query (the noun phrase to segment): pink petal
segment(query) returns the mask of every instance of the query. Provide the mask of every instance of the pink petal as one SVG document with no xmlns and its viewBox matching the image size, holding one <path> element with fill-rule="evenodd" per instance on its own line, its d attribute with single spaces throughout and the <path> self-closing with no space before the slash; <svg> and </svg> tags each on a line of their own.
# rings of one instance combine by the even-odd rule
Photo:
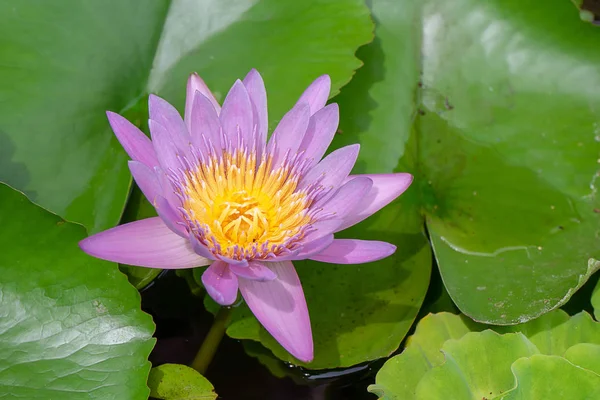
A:
<svg viewBox="0 0 600 400">
<path fill-rule="evenodd" d="M 304 102 L 309 104 L 310 108 L 310 114 L 312 115 L 322 108 L 323 108 L 327 101 L 330 93 L 331 84 L 331 80 L 328 75 L 324 75 L 317 78 L 305 91 L 301 96 L 297 104 Z"/>
<path fill-rule="evenodd" d="M 173 141 L 177 142 L 178 138 L 183 138 L 187 139 L 188 135 L 187 127 L 186 127 L 182 118 L 178 111 L 169 103 L 165 100 L 155 95 L 151 94 L 149 97 L 149 118 L 156 121 L 166 128 L 171 136 Z"/>
<path fill-rule="evenodd" d="M 387 257 L 395 252 L 396 246 L 386 242 L 374 241 L 369 241 L 353 239 L 335 239 L 331 245 L 319 253 L 310 257 L 312 260 L 329 263 L 342 264 L 358 264 L 376 261 Z"/>
<path fill-rule="evenodd" d="M 296 153 L 308 126 L 309 118 L 310 118 L 308 105 L 305 103 L 299 103 L 286 113 L 276 128 L 271 137 L 268 146 L 268 152 L 273 155 L 273 160 L 272 164 L 274 169 L 279 166 L 288 152 L 292 155 Z"/>
<path fill-rule="evenodd" d="M 267 281 L 275 279 L 277 276 L 272 270 L 257 261 L 251 261 L 247 267 L 237 266 L 230 266 L 230 269 L 239 277 L 246 278 L 246 279 L 262 281 Z"/>
<path fill-rule="evenodd" d="M 209 295 L 219 304 L 225 306 L 233 304 L 237 298 L 238 286 L 238 280 L 235 274 L 232 273 L 227 263 L 220 261 L 214 261 L 202 275 L 201 279 Z"/>
<path fill-rule="evenodd" d="M 123 117 L 113 112 L 107 112 L 107 117 L 112 128 L 117 138 L 125 150 L 132 159 L 140 162 L 150 167 L 158 165 L 158 160 L 151 142 L 149 138 L 133 124 Z"/>
<path fill-rule="evenodd" d="M 168 228 L 176 234 L 184 238 L 188 238 L 188 233 L 184 226 L 179 222 L 182 222 L 182 218 L 171 206 L 165 198 L 161 196 L 157 196 L 153 204 L 154 205 L 159 216 L 163 221 Z"/>
<path fill-rule="evenodd" d="M 337 130 L 339 122 L 339 108 L 337 104 L 333 103 L 316 112 L 311 118 L 308 128 L 300 146 L 299 151 L 304 151 L 304 158 L 312 160 L 310 164 L 312 166 L 319 162 L 325 153 L 331 142 Z"/>
<path fill-rule="evenodd" d="M 231 258 L 221 255 L 216 255 L 216 258 L 220 260 L 225 262 L 231 266 L 236 266 L 247 267 L 249 264 L 247 260 L 246 259 L 242 259 L 240 260 Z"/>
<path fill-rule="evenodd" d="M 347 178 L 357 159 L 360 147 L 357 143 L 337 149 L 328 155 L 320 162 L 306 173 L 299 184 L 299 190 L 317 181 L 326 188 L 333 189 L 340 185 L 343 180 Z"/>
<path fill-rule="evenodd" d="M 184 117 L 188 130 L 191 131 L 191 126 L 189 123 L 191 119 L 192 112 L 194 99 L 196 92 L 199 92 L 207 98 L 213 106 L 217 113 L 218 114 L 221 108 L 219 104 L 210 90 L 203 80 L 200 77 L 197 73 L 192 73 L 189 78 L 187 83 L 186 94 L 186 105 L 185 110 Z"/>
<path fill-rule="evenodd" d="M 327 196 L 321 200 L 317 201 L 311 208 L 322 208 L 318 215 L 324 215 L 333 214 L 337 218 L 345 218 L 353 211 L 357 209 L 357 205 L 362 202 L 362 200 L 372 187 L 373 183 L 369 178 L 363 177 L 358 177 L 345 183 L 335 192 L 331 196 Z"/>
<path fill-rule="evenodd" d="M 267 96 L 263 79 L 256 69 L 252 69 L 246 76 L 243 81 L 243 83 L 247 90 L 255 112 L 254 123 L 256 126 L 256 140 L 259 147 L 267 143 L 266 142 L 268 127 L 268 117 Z"/>
<path fill-rule="evenodd" d="M 160 166 L 161 166 L 163 171 L 167 171 L 171 169 L 176 170 L 181 166 L 181 164 L 177 156 L 179 152 L 178 148 L 171 138 L 166 128 L 155 120 L 149 120 L 149 127 L 151 132 L 152 140 Z"/>
<path fill-rule="evenodd" d="M 174 190 L 173 185 L 168 177 L 163 170 L 159 167 L 155 167 L 155 174 L 161 186 L 162 192 L 162 196 L 167 199 L 167 200 L 173 209 L 177 209 L 182 206 L 181 199 L 176 195 Z"/>
<path fill-rule="evenodd" d="M 158 216 L 125 224 L 99 233 L 82 240 L 79 244 L 82 250 L 95 257 L 110 261 L 126 264 L 154 268 L 173 269 L 197 267 L 209 264 L 211 261 L 203 257 L 198 256 L 192 249 L 189 241 L 173 233 Z"/>
<path fill-rule="evenodd" d="M 215 256 L 204 244 L 200 243 L 194 234 L 188 236 L 191 243 L 192 247 L 195 252 L 201 256 L 211 260 L 217 260 Z"/>
<path fill-rule="evenodd" d="M 239 288 L 247 304 L 256 317 L 270 334 L 289 352 L 298 359 L 305 362 L 310 362 L 313 358 L 313 343 L 312 334 L 308 311 L 304 295 L 300 281 L 292 263 L 288 261 L 267 264 L 277 275 L 277 279 L 271 281 L 263 282 L 241 278 L 239 280 Z"/>
<path fill-rule="evenodd" d="M 173 106 L 163 99 L 154 95 L 149 95 L 149 110 L 150 120 L 158 122 L 167 132 L 171 141 L 174 143 L 177 149 L 177 153 L 190 159 L 190 144 L 191 140 L 185 124 L 178 111 Z M 158 151 L 155 144 L 155 150 Z"/>
<path fill-rule="evenodd" d="M 312 230 L 307 233 L 302 240 L 302 243 L 307 245 L 312 242 L 318 240 L 335 232 L 344 221 L 343 219 L 337 219 L 333 218 L 331 219 L 323 220 L 315 222 L 311 226 Z"/>
<path fill-rule="evenodd" d="M 317 239 L 304 244 L 299 252 L 288 255 L 282 256 L 278 256 L 274 258 L 263 260 L 266 262 L 273 262 L 293 260 L 303 260 L 308 258 L 312 255 L 318 253 L 330 245 L 334 239 L 334 235 L 331 233 Z"/>
<path fill-rule="evenodd" d="M 129 161 L 128 165 L 133 177 L 141 191 L 143 192 L 147 200 L 152 204 L 154 203 L 154 199 L 162 194 L 161 186 L 154 171 L 144 164 L 138 161 Z"/>
<path fill-rule="evenodd" d="M 228 141 L 232 144 L 234 148 L 238 146 L 238 132 L 244 144 L 249 145 L 253 144 L 253 117 L 252 104 L 246 88 L 240 80 L 237 80 L 232 87 L 224 101 L 220 116 L 220 120 L 223 131 Z"/>
<path fill-rule="evenodd" d="M 193 101 L 193 109 L 191 115 L 187 121 L 190 127 L 190 134 L 192 142 L 199 151 L 206 154 L 210 148 L 206 145 L 211 142 L 217 151 L 221 149 L 221 126 L 217 112 L 209 100 L 202 94 L 197 92 Z"/>
<path fill-rule="evenodd" d="M 338 228 L 337 232 L 352 226 L 365 219 L 385 206 L 402 194 L 410 185 L 413 180 L 413 176 L 408 173 L 397 173 L 393 174 L 373 174 L 353 175 L 348 178 L 367 177 L 373 181 L 373 185 L 369 193 L 365 196 L 357 207 L 354 213 L 350 214 L 344 219 L 344 223 Z"/>
</svg>

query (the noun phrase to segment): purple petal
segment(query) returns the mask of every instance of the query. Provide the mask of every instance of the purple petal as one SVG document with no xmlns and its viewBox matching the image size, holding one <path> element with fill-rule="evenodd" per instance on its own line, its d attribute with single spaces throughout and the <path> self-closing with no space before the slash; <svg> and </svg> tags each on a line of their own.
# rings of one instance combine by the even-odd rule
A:
<svg viewBox="0 0 600 400">
<path fill-rule="evenodd" d="M 385 206 L 402 194 L 412 183 L 413 177 L 410 173 L 396 173 L 394 174 L 373 174 L 353 175 L 348 178 L 367 177 L 373 181 L 373 185 L 371 189 L 358 205 L 354 213 L 347 216 L 342 224 L 337 231 L 340 231 L 354 225 L 359 222 L 365 219 Z"/>
<path fill-rule="evenodd" d="M 188 121 L 190 128 L 191 139 L 196 149 L 203 153 L 207 153 L 210 148 L 206 145 L 205 141 L 213 144 L 214 148 L 217 150 L 221 149 L 221 126 L 218 115 L 214 107 L 209 100 L 202 93 L 196 93 L 193 103 L 193 111 Z"/>
<path fill-rule="evenodd" d="M 185 157 L 190 158 L 190 144 L 191 140 L 185 124 L 178 111 L 173 106 L 163 99 L 154 95 L 150 95 L 149 100 L 149 111 L 150 119 L 159 123 L 162 127 L 166 129 L 170 139 L 175 145 L 178 150 L 177 153 Z M 155 144 L 155 150 L 158 151 Z"/>
<path fill-rule="evenodd" d="M 221 107 L 208 87 L 198 74 L 194 73 L 190 75 L 187 83 L 186 94 L 186 104 L 184 118 L 188 129 L 191 133 L 191 127 L 190 123 L 192 112 L 194 99 L 196 92 L 199 92 L 207 98 L 213 106 L 217 113 L 217 115 L 220 111 Z"/>
<path fill-rule="evenodd" d="M 173 233 L 158 216 L 118 226 L 99 233 L 82 240 L 79 244 L 82 250 L 95 257 L 110 261 L 126 264 L 154 268 L 173 269 L 197 267 L 209 264 L 211 261 L 196 254 L 191 247 L 189 241 Z"/>
<path fill-rule="evenodd" d="M 319 253 L 310 257 L 312 260 L 329 263 L 342 264 L 358 264 L 376 261 L 387 257 L 395 252 L 396 246 L 389 243 L 377 241 L 369 241 L 353 239 L 335 239 L 331 245 Z"/>
<path fill-rule="evenodd" d="M 159 216 L 163 221 L 167 227 L 173 231 L 176 234 L 185 238 L 188 238 L 188 233 L 184 226 L 180 222 L 182 221 L 181 217 L 171 206 L 165 198 L 161 196 L 157 196 L 155 199 L 154 203 L 153 203 Z"/>
<path fill-rule="evenodd" d="M 339 227 L 344 221 L 343 219 L 326 219 L 328 220 L 317 221 L 311 225 L 312 230 L 307 233 L 302 240 L 303 245 L 305 242 L 307 245 L 312 242 L 316 241 L 337 231 Z"/>
<path fill-rule="evenodd" d="M 269 263 L 269 267 L 277 275 L 277 279 L 271 281 L 263 282 L 241 278 L 239 280 L 239 288 L 247 304 L 256 317 L 270 334 L 289 352 L 298 359 L 305 362 L 310 362 L 313 358 L 313 343 L 312 334 L 308 311 L 304 295 L 300 281 L 292 263 L 288 261 Z"/>
<path fill-rule="evenodd" d="M 301 189 L 317 181 L 326 188 L 333 189 L 340 185 L 343 180 L 347 178 L 357 159 L 360 147 L 357 143 L 337 149 L 328 155 L 320 162 L 306 173 L 299 184 L 299 188 Z"/>
<path fill-rule="evenodd" d="M 327 247 L 333 242 L 334 238 L 334 234 L 329 234 L 320 238 L 304 244 L 299 252 L 287 255 L 281 256 L 277 256 L 273 258 L 264 260 L 266 262 L 273 262 L 293 260 L 303 260 L 308 258 L 314 254 L 318 253 Z"/>
<path fill-rule="evenodd" d="M 153 170 L 146 165 L 138 161 L 129 161 L 128 164 L 130 171 L 138 186 L 144 194 L 147 200 L 152 204 L 154 204 L 154 199 L 158 196 L 162 194 L 161 186 L 156 175 Z"/>
<path fill-rule="evenodd" d="M 300 103 L 295 106 L 288 112 L 284 116 L 276 128 L 271 137 L 268 146 L 268 152 L 273 155 L 273 168 L 277 168 L 283 160 L 288 151 L 292 156 L 296 153 L 308 126 L 309 118 L 310 118 L 308 105 L 305 103 Z"/>
<path fill-rule="evenodd" d="M 225 306 L 233 304 L 237 298 L 238 284 L 238 280 L 236 275 L 232 273 L 227 263 L 220 261 L 214 261 L 202 275 L 201 279 L 209 295 L 219 304 Z"/>
<path fill-rule="evenodd" d="M 168 177 L 164 171 L 159 167 L 155 167 L 155 174 L 161 186 L 162 192 L 162 196 L 167 199 L 167 200 L 173 209 L 177 209 L 182 206 L 181 199 L 176 195 L 174 190 L 173 185 Z"/>
<path fill-rule="evenodd" d="M 372 187 L 373 183 L 368 177 L 358 177 L 343 184 L 332 196 L 323 198 L 323 200 L 317 201 L 314 205 L 315 208 L 322 208 L 318 215 L 329 215 L 333 214 L 336 218 L 346 218 L 352 211 L 356 210 L 358 205 L 366 195 Z"/>
<path fill-rule="evenodd" d="M 333 103 L 321 109 L 312 116 L 310 121 L 309 126 L 300 146 L 299 151 L 304 151 L 304 158 L 311 160 L 311 166 L 319 162 L 325 153 L 331 142 L 337 130 L 339 122 L 339 108 L 337 104 Z"/>
<path fill-rule="evenodd" d="M 216 255 L 217 258 L 227 263 L 231 266 L 236 266 L 247 267 L 249 264 L 247 260 L 246 259 L 242 259 L 240 260 L 231 258 L 221 255 Z"/>
<path fill-rule="evenodd" d="M 107 112 L 107 117 L 112 128 L 117 138 L 127 153 L 134 161 L 138 161 L 146 165 L 151 168 L 159 163 L 151 142 L 147 136 L 135 126 L 122 116 L 112 112 Z"/>
<path fill-rule="evenodd" d="M 176 145 L 172 140 L 166 128 L 156 121 L 154 120 L 149 120 L 149 128 L 151 132 L 152 140 L 157 156 L 160 165 L 163 171 L 167 171 L 171 169 L 176 170 L 180 167 L 181 164 L 177 157 L 179 151 Z"/>
<path fill-rule="evenodd" d="M 247 90 L 241 81 L 237 80 L 232 87 L 224 101 L 220 116 L 221 126 L 228 141 L 233 144 L 233 148 L 237 147 L 238 141 L 238 131 L 242 140 L 245 145 L 249 145 L 253 144 L 253 118 L 252 105 Z"/>
<path fill-rule="evenodd" d="M 238 276 L 246 279 L 262 281 L 267 281 L 275 279 L 277 276 L 273 271 L 264 265 L 259 262 L 255 261 L 251 261 L 247 267 L 237 266 L 230 266 L 230 270 Z"/>
<path fill-rule="evenodd" d="M 243 83 L 247 90 L 255 112 L 254 123 L 256 126 L 256 140 L 259 147 L 266 144 L 266 140 L 268 128 L 268 117 L 267 96 L 263 80 L 260 74 L 253 68 L 246 76 L 243 81 Z"/>
<path fill-rule="evenodd" d="M 149 118 L 156 121 L 166 128 L 169 133 L 172 137 L 172 140 L 177 143 L 180 137 L 188 141 L 188 131 L 180 114 L 172 105 L 165 100 L 155 95 L 151 94 L 149 97 Z"/>
<path fill-rule="evenodd" d="M 189 236 L 189 237 L 193 250 L 199 255 L 208 259 L 212 260 L 216 260 L 215 256 L 204 244 L 200 243 L 194 234 L 193 234 Z"/>
<path fill-rule="evenodd" d="M 327 75 L 323 75 L 313 81 L 301 96 L 297 104 L 304 102 L 309 104 L 310 108 L 310 114 L 313 115 L 322 108 L 323 108 L 327 101 L 330 93 L 331 83 L 331 78 Z"/>
</svg>

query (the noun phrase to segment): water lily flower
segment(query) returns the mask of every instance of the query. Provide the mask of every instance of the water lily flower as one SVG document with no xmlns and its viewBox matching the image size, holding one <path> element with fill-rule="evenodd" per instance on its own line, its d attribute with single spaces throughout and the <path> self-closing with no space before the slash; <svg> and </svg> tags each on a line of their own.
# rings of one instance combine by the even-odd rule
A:
<svg viewBox="0 0 600 400">
<path fill-rule="evenodd" d="M 305 91 L 290 111 L 282 118 L 267 142 L 267 97 L 262 77 L 254 69 L 243 79 L 235 82 L 221 106 L 201 78 L 195 74 L 189 77 L 184 119 L 172 105 L 155 95 L 149 97 L 149 124 L 151 140 L 126 119 L 112 112 L 107 113 L 110 124 L 120 142 L 131 158 L 129 165 L 132 175 L 146 197 L 156 208 L 158 216 L 125 224 L 91 236 L 80 242 L 80 247 L 91 256 L 115 262 L 152 268 L 171 269 L 209 266 L 201 277 L 208 294 L 218 303 L 225 306 L 235 303 L 238 290 L 258 320 L 283 347 L 298 359 L 307 362 L 313 360 L 313 342 L 308 310 L 300 281 L 291 261 L 309 259 L 327 263 L 352 264 L 371 262 L 391 255 L 397 249 L 390 243 L 352 239 L 334 239 L 334 234 L 363 220 L 392 201 L 407 189 L 413 178 L 407 173 L 364 175 L 349 175 L 359 153 L 359 144 L 340 148 L 323 157 L 338 127 L 339 113 L 337 104 L 326 105 L 330 91 L 330 78 L 326 75 L 317 78 Z"/>
</svg>

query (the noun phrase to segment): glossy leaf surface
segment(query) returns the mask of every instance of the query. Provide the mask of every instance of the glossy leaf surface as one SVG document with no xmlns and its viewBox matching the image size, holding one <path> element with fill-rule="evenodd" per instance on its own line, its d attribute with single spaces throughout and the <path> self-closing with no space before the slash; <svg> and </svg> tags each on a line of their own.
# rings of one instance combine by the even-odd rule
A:
<svg viewBox="0 0 600 400">
<path fill-rule="evenodd" d="M 31 203 L 21 194 L 4 185 L 0 185 L 0 242 L 2 247 L 0 258 L 0 397 L 48 400 L 91 399 L 146 399 L 149 393 L 146 384 L 150 363 L 146 360 L 155 341 L 151 337 L 155 327 L 151 318 L 140 310 L 140 296 L 114 264 L 89 257 L 78 248 L 77 243 L 86 236 L 83 228 L 66 222 Z"/>
</svg>

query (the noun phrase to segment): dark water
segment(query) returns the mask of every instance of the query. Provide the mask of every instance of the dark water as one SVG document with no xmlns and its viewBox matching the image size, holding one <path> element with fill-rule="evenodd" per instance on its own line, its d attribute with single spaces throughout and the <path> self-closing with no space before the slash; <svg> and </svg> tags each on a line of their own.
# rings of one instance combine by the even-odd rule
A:
<svg viewBox="0 0 600 400">
<path fill-rule="evenodd" d="M 376 373 L 383 363 L 383 360 L 342 370 L 310 371 L 289 365 L 285 366 L 292 377 L 278 378 L 274 376 L 256 359 L 246 354 L 240 341 L 224 337 L 214 359 L 205 375 L 215 387 L 220 399 L 231 400 L 259 399 L 264 400 L 372 400 L 377 398 L 366 390 L 367 386 L 374 382 Z M 192 295 L 184 279 L 177 277 L 172 271 L 161 275 L 148 287 L 142 291 L 142 309 L 152 315 L 157 326 L 156 333 L 157 343 L 149 358 L 153 365 L 169 363 L 189 364 L 194 357 L 213 320 L 213 316 L 202 307 L 202 299 Z"/>
</svg>

